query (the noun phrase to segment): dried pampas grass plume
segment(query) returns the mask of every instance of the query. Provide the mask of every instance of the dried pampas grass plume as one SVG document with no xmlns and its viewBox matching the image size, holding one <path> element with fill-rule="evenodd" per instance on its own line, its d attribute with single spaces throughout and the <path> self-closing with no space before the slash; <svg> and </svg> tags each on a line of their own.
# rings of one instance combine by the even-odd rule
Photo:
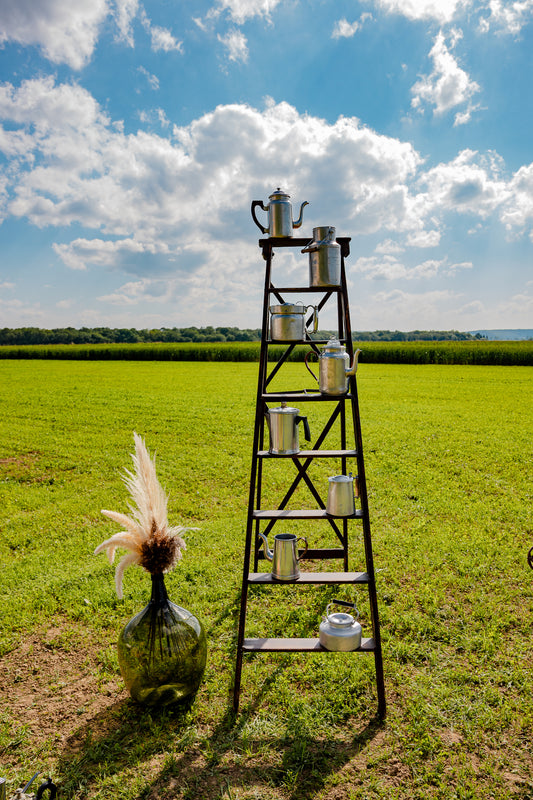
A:
<svg viewBox="0 0 533 800">
<path fill-rule="evenodd" d="M 128 503 L 132 516 L 108 510 L 102 510 L 103 514 L 126 529 L 115 534 L 98 546 L 94 551 L 95 555 L 106 550 L 110 563 L 113 563 L 116 550 L 120 547 L 129 551 L 118 563 L 115 574 L 115 584 L 118 598 L 123 598 L 122 581 L 125 569 L 132 564 L 138 564 L 151 574 L 165 573 L 171 570 L 181 558 L 186 545 L 180 534 L 187 530 L 197 530 L 180 526 L 170 527 L 167 518 L 167 497 L 157 478 L 155 466 L 155 455 L 152 461 L 143 439 L 134 432 L 135 452 L 132 456 L 135 471 L 125 470 L 124 482 L 135 505 Z"/>
</svg>

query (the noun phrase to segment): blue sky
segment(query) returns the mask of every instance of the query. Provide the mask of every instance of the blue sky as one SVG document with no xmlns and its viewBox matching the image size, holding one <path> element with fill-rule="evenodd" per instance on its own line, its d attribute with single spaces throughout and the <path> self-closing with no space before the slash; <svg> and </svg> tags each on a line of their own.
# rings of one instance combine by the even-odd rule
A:
<svg viewBox="0 0 533 800">
<path fill-rule="evenodd" d="M 339 235 L 352 237 L 348 274 L 353 329 L 460 329 L 533 327 L 533 92 L 533 0 L 214 0 L 78 0 L 70 5 L 61 0 L 0 0 L 0 327 L 164 327 L 196 325 L 260 326 L 263 265 L 256 242 L 260 235 L 249 214 L 251 200 L 266 200 L 278 185 L 288 192 L 297 208 L 307 199 L 301 235 L 311 238 L 313 226 L 334 225 Z M 296 286 L 307 282 L 307 257 L 297 252 L 279 257 L 277 266 Z"/>
</svg>

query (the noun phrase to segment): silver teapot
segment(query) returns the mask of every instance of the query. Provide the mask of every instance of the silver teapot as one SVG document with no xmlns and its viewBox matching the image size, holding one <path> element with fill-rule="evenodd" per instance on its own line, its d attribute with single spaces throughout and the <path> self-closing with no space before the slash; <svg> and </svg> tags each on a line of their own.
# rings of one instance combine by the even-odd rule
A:
<svg viewBox="0 0 533 800">
<path fill-rule="evenodd" d="M 265 206 L 262 201 L 253 200 L 251 206 L 251 212 L 253 220 L 263 233 L 275 238 L 288 237 L 292 237 L 293 233 L 293 229 L 299 228 L 303 220 L 303 210 L 305 206 L 309 204 L 307 200 L 301 204 L 299 216 L 297 220 L 293 223 L 292 207 L 289 195 L 278 188 L 268 197 L 270 202 Z M 263 210 L 268 212 L 268 226 L 264 227 L 259 221 L 256 216 L 255 211 L 257 205 Z"/>
<path fill-rule="evenodd" d="M 332 651 L 339 651 L 344 652 L 351 651 L 361 648 L 362 628 L 358 620 L 359 612 L 354 604 L 339 600 L 334 600 L 326 607 L 326 614 L 319 627 L 319 640 L 321 645 L 326 649 Z M 330 609 L 333 604 L 339 605 L 351 608 L 356 612 L 355 620 L 351 614 L 344 612 L 340 612 L 330 613 Z"/>
<path fill-rule="evenodd" d="M 348 391 L 348 378 L 356 374 L 360 349 L 354 354 L 353 362 L 350 367 L 350 359 L 344 345 L 341 345 L 338 339 L 332 337 L 324 347 L 319 356 L 319 379 L 313 372 L 308 363 L 308 357 L 315 352 L 310 350 L 306 355 L 304 361 L 306 367 L 318 384 L 321 393 L 331 395 L 343 395 Z"/>
</svg>

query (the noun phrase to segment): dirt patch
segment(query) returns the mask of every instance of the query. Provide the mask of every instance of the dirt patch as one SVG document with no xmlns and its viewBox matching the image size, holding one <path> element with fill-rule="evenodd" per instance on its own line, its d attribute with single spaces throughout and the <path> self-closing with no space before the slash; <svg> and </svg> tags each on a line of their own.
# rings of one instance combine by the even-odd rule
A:
<svg viewBox="0 0 533 800">
<path fill-rule="evenodd" d="M 68 625 L 48 629 L 25 638 L 18 647 L 0 659 L 0 674 L 4 677 L 0 686 L 0 706 L 8 710 L 12 723 L 11 741 L 0 753 L 4 765 L 16 768 L 19 762 L 18 744 L 23 740 L 31 743 L 31 749 L 38 751 L 45 742 L 52 740 L 60 747 L 87 718 L 98 715 L 101 711 L 127 695 L 120 677 L 102 684 L 99 653 L 110 644 Z"/>
</svg>

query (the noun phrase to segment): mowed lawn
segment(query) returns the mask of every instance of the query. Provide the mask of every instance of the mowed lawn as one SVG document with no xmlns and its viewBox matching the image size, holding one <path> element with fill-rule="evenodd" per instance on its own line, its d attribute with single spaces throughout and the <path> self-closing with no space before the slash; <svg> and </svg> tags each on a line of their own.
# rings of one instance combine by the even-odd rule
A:
<svg viewBox="0 0 533 800">
<path fill-rule="evenodd" d="M 260 655 L 244 658 L 241 712 L 235 720 L 229 707 L 240 590 L 257 375 L 257 363 L 113 362 L 3 360 L 0 365 L 0 775 L 8 779 L 8 796 L 37 770 L 52 776 L 64 798 L 300 799 L 490 799 L 533 798 L 533 575 L 526 562 L 533 541 L 532 502 L 533 367 L 360 364 L 357 376 L 382 631 L 388 715 L 383 726 L 377 722 L 372 656 L 350 654 Z M 149 599 L 149 577 L 136 567 L 125 572 L 123 602 L 115 597 L 112 568 L 93 548 L 118 529 L 100 513 L 102 508 L 128 511 L 121 471 L 131 465 L 134 429 L 156 453 L 159 478 L 169 493 L 170 524 L 191 525 L 184 559 L 166 581 L 170 597 L 202 618 L 210 643 L 205 681 L 191 709 L 157 712 L 135 707 L 123 690 L 114 647 L 120 629 Z M 260 588 L 250 600 L 250 620 L 261 635 L 315 635 L 327 603 L 335 596 L 349 597 L 348 589 L 279 587 L 275 592 Z M 285 367 L 287 389 L 312 385 L 302 363 Z M 364 635 L 370 635 L 368 606 L 363 590 L 357 590 Z M 324 404 L 308 404 L 311 431 L 318 429 Z M 353 568 L 360 568 L 360 530 L 354 524 Z M 273 470 L 272 494 L 281 491 L 287 476 Z M 311 526 L 297 535 L 319 536 Z"/>
</svg>

